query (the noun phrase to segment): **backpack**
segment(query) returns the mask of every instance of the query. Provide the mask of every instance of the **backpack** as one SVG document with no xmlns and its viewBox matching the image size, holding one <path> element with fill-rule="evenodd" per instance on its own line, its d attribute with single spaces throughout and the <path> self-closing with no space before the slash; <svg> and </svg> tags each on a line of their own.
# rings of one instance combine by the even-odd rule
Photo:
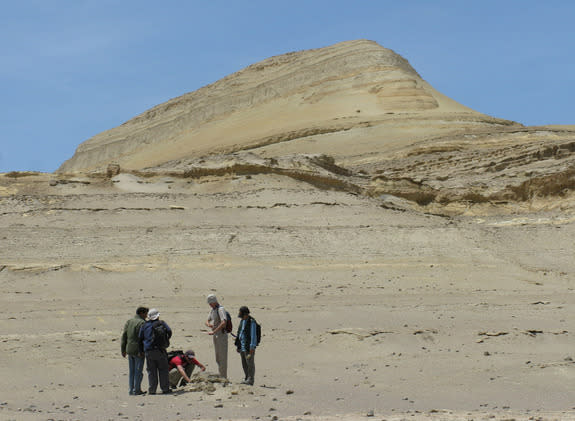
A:
<svg viewBox="0 0 575 421">
<path fill-rule="evenodd" d="M 226 322 L 226 326 L 225 328 L 227 333 L 232 333 L 233 329 L 233 327 L 230 313 L 226 310 L 225 309 L 227 321 Z"/>
<path fill-rule="evenodd" d="M 261 338 L 261 326 L 253 317 L 252 319 L 252 323 L 253 321 L 256 325 L 257 344 L 258 345 L 260 344 Z"/>
<path fill-rule="evenodd" d="M 168 352 L 167 353 L 167 357 L 169 363 L 173 357 L 179 356 L 180 357 L 184 355 L 184 351 L 182 350 L 173 350 Z"/>
<path fill-rule="evenodd" d="M 158 320 L 153 322 L 152 329 L 153 337 L 152 344 L 157 347 L 161 349 L 165 349 L 169 347 L 170 343 L 168 333 L 164 323 Z"/>
</svg>

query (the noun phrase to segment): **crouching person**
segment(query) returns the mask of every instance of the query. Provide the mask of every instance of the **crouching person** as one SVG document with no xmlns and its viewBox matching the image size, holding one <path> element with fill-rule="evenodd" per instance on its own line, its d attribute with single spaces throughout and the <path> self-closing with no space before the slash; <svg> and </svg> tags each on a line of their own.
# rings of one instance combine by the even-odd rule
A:
<svg viewBox="0 0 575 421">
<path fill-rule="evenodd" d="M 169 368 L 170 370 L 169 375 L 170 387 L 173 388 L 184 385 L 191 382 L 190 378 L 195 366 L 200 367 L 201 371 L 205 371 L 206 367 L 196 359 L 194 351 L 189 350 L 184 353 L 175 351 L 174 355 L 170 352 L 169 359 Z"/>
</svg>

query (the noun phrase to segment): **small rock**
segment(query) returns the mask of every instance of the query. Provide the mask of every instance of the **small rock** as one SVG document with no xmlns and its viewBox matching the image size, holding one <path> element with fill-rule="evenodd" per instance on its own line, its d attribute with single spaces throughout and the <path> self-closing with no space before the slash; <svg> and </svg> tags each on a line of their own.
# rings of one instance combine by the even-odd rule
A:
<svg viewBox="0 0 575 421">
<path fill-rule="evenodd" d="M 214 405 L 214 408 L 223 408 L 223 404 L 222 403 L 218 403 Z"/>
<path fill-rule="evenodd" d="M 288 395 L 290 395 L 294 393 L 294 391 L 292 390 L 287 390 L 286 393 Z"/>
<path fill-rule="evenodd" d="M 368 417 L 373 417 L 374 415 L 374 410 L 369 410 L 366 415 Z"/>
<path fill-rule="evenodd" d="M 508 332 L 502 331 L 497 331 L 495 332 L 479 332 L 478 335 L 481 336 L 485 336 L 494 337 L 508 335 Z"/>
<path fill-rule="evenodd" d="M 304 412 L 303 416 L 304 415 L 311 415 L 311 411 L 308 411 Z"/>
<path fill-rule="evenodd" d="M 120 165 L 116 164 L 109 164 L 107 167 L 107 169 L 106 174 L 108 178 L 111 178 L 119 174 L 121 170 Z"/>
</svg>

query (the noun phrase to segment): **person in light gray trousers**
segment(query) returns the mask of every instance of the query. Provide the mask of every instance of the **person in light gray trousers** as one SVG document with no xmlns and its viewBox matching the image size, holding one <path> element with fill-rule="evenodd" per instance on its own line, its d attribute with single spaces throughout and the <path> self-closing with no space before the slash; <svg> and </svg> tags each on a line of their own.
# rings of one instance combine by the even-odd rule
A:
<svg viewBox="0 0 575 421">
<path fill-rule="evenodd" d="M 219 376 L 223 378 L 227 378 L 228 343 L 228 333 L 226 328 L 227 320 L 227 313 L 224 308 L 219 303 L 216 296 L 213 294 L 207 295 L 207 303 L 212 307 L 205 325 L 211 330 L 207 333 L 213 336 L 213 340 L 216 360 L 219 370 Z"/>
</svg>

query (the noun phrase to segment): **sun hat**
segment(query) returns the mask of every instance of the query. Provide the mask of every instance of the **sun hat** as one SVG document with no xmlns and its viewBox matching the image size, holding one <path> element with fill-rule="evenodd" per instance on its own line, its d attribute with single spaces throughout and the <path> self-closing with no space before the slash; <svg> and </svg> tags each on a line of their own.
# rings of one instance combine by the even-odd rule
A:
<svg viewBox="0 0 575 421">
<path fill-rule="evenodd" d="M 195 354 L 193 350 L 187 350 L 185 353 L 185 355 L 189 358 L 195 358 Z"/>
<path fill-rule="evenodd" d="M 156 320 L 159 318 L 160 314 L 158 310 L 156 309 L 151 309 L 148 313 L 148 318 L 151 320 Z"/>
<path fill-rule="evenodd" d="M 217 303 L 218 302 L 217 297 L 213 294 L 209 294 L 207 297 L 207 303 L 209 304 L 213 303 Z"/>
</svg>

